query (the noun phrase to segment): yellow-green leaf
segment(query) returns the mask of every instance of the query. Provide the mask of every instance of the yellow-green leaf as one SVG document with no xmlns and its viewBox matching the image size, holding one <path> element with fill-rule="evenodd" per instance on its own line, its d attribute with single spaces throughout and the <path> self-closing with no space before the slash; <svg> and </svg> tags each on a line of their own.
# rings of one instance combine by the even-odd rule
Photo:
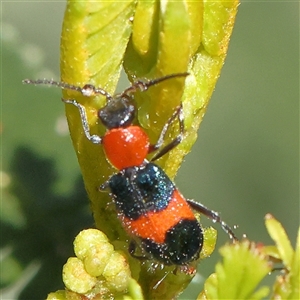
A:
<svg viewBox="0 0 300 300">
<path fill-rule="evenodd" d="M 294 252 L 289 239 L 283 227 L 280 222 L 277 221 L 272 215 L 268 214 L 267 214 L 265 218 L 265 221 L 266 227 L 271 237 L 275 242 L 281 259 L 286 267 L 290 270 L 293 258 L 293 252 Z"/>
<path fill-rule="evenodd" d="M 257 286 L 266 275 L 271 271 L 271 267 L 265 257 L 255 245 L 246 240 L 236 244 L 223 246 L 220 250 L 221 255 L 223 256 L 223 262 L 216 265 L 216 273 L 207 280 L 204 288 L 207 299 L 261 299 L 269 294 L 269 289 L 266 287 L 261 287 L 257 290 Z M 203 298 L 203 292 L 200 296 Z"/>
</svg>

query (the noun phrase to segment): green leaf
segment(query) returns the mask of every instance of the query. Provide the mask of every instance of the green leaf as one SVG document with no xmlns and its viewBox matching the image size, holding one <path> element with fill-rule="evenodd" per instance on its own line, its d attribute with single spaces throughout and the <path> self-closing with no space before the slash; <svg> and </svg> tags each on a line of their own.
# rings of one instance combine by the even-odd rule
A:
<svg viewBox="0 0 300 300">
<path fill-rule="evenodd" d="M 276 246 L 265 246 L 260 243 L 256 244 L 252 242 L 245 240 L 238 244 L 228 245 L 221 248 L 220 252 L 223 257 L 223 262 L 216 265 L 216 272 L 209 277 L 205 283 L 204 290 L 199 295 L 197 299 L 260 299 L 265 298 L 268 294 L 270 289 L 265 286 L 260 286 L 262 280 L 270 271 L 279 272 L 274 268 L 274 264 L 280 262 L 284 265 L 281 271 L 277 276 L 274 284 L 271 299 L 299 299 L 300 265 L 300 228 L 297 239 L 296 252 L 291 248 L 289 240 L 282 225 L 271 215 L 267 214 L 265 218 L 267 230 L 276 243 Z M 284 264 L 287 262 L 291 263 L 288 265 Z M 291 260 L 287 259 L 291 256 Z"/>
<path fill-rule="evenodd" d="M 119 79 L 123 57 L 131 32 L 132 23 L 129 18 L 133 15 L 134 1 L 117 2 L 69 1 L 67 7 L 64 19 L 61 42 L 61 79 L 65 82 L 82 86 L 88 82 L 101 87 L 112 93 Z M 82 172 L 87 191 L 89 195 L 97 226 L 103 230 L 112 240 L 122 235 L 125 240 L 124 232 L 117 218 L 116 214 L 112 213 L 108 215 L 105 210 L 110 199 L 107 194 L 100 193 L 97 189 L 112 173 L 113 168 L 107 162 L 101 146 L 92 144 L 84 135 L 77 108 L 67 104 L 66 109 L 70 131 L 74 146 Z M 105 102 L 104 97 L 97 97 L 91 100 L 66 89 L 63 93 L 64 98 L 75 98 L 86 107 L 91 129 L 95 134 L 103 134 L 103 128 L 97 125 L 97 111 Z"/>
<path fill-rule="evenodd" d="M 284 267 L 281 273 L 277 277 L 275 283 L 273 287 L 273 292 L 272 299 L 300 299 L 300 234 L 300 230 L 299 228 L 296 246 L 296 250 L 294 251 L 291 245 L 291 243 L 281 223 L 277 220 L 270 214 L 267 214 L 265 218 L 266 227 L 271 237 L 276 243 L 276 248 L 277 252 L 274 251 L 267 254 L 271 255 L 275 252 L 276 256 L 271 256 L 282 262 Z"/>
<path fill-rule="evenodd" d="M 266 275 L 271 271 L 271 267 L 266 258 L 254 244 L 246 240 L 237 244 L 223 246 L 220 250 L 220 252 L 223 257 L 223 262 L 216 265 L 216 273 L 210 277 L 208 279 L 205 284 L 205 292 L 207 299 L 261 299 L 267 296 L 269 292 L 268 287 L 262 287 L 255 291 L 256 287 Z"/>
<path fill-rule="evenodd" d="M 286 267 L 290 270 L 292 266 L 292 264 L 293 256 L 294 252 L 289 239 L 283 227 L 280 222 L 277 221 L 272 215 L 268 214 L 267 214 L 265 218 L 266 227 L 269 233 L 269 234 L 276 244 L 280 259 L 281 259 Z"/>
</svg>

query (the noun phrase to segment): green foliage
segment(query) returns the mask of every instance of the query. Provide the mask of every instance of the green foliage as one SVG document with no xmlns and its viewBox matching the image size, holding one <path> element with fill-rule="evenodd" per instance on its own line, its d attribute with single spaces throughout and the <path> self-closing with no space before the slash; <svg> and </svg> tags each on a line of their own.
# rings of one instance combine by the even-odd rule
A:
<svg viewBox="0 0 300 300">
<path fill-rule="evenodd" d="M 273 292 L 272 299 L 300 299 L 300 228 L 299 228 L 295 250 L 292 249 L 291 243 L 283 227 L 272 215 L 268 214 L 265 219 L 266 226 L 270 236 L 274 241 L 276 245 L 275 246 L 267 247 L 265 248 L 265 252 L 270 255 L 270 257 L 282 263 L 284 268 L 282 274 L 276 278 L 276 281 L 273 287 Z"/>
<path fill-rule="evenodd" d="M 217 6 L 207 2 L 168 1 L 164 2 L 125 1 L 121 2 L 98 2 L 96 6 L 90 1 L 68 1 L 61 38 L 61 81 L 81 86 L 87 82 L 113 92 L 118 80 L 122 64 L 131 82 L 137 77 L 156 78 L 165 75 L 187 71 L 191 73 L 185 83 L 183 78 L 166 81 L 151 88 L 146 92 L 136 94 L 138 109 L 137 121 L 145 128 L 152 142 L 156 141 L 163 126 L 178 104 L 183 101 L 186 134 L 183 143 L 157 162 L 173 178 L 184 156 L 189 151 L 197 136 L 197 131 L 224 61 L 238 3 L 237 0 L 220 2 Z M 84 137 L 77 109 L 67 105 L 66 110 L 72 139 L 89 196 L 97 228 L 101 229 L 118 248 L 117 240 L 125 241 L 127 237 L 117 218 L 114 210 L 106 207 L 111 200 L 107 194 L 98 192 L 97 188 L 115 171 L 107 162 L 101 146 L 94 145 Z M 148 272 L 151 265 L 144 263 L 138 277 L 146 298 L 174 298 L 185 288 L 192 276 L 183 274 L 173 275 L 170 268 Z M 86 107 L 91 133 L 102 135 L 105 129 L 97 123 L 96 111 L 105 103 L 103 95 L 90 98 L 84 97 L 73 91 L 63 91 L 64 98 L 74 98 Z M 134 271 L 139 268 L 140 263 L 135 261 L 130 264 Z M 176 133 L 173 127 L 166 138 L 171 140 Z M 152 289 L 165 275 L 164 284 Z M 218 36 L 212 40 L 213 30 L 218 30 Z M 214 28 L 206 25 L 211 22 L 215 23 Z"/>
<path fill-rule="evenodd" d="M 2 89 L 3 101 L 2 105 L 3 113 L 2 126 L 3 164 L 2 182 L 1 217 L 1 252 L 2 258 L 1 269 L 6 271 L 1 273 L 1 296 L 8 299 L 17 299 L 21 293 L 20 299 L 39 299 L 45 297 L 45 291 L 57 290 L 61 284 L 61 271 L 57 268 L 64 263 L 71 254 L 71 241 L 80 228 L 92 227 L 92 222 L 84 190 L 80 180 L 76 180 L 78 175 L 77 165 L 72 156 L 72 149 L 68 150 L 69 136 L 62 137 L 55 129 L 56 121 L 62 118 L 59 90 L 21 86 L 21 80 L 25 78 L 40 78 L 40 69 L 28 69 L 29 62 L 24 61 L 24 49 L 28 42 L 27 38 L 17 43 L 2 42 L 2 65 L 3 75 Z M 292 254 L 293 259 L 289 269 L 278 277 L 278 284 L 273 289 L 275 295 L 280 295 L 281 299 L 299 299 L 299 236 L 296 251 Z M 142 292 L 136 281 L 130 280 L 129 289 L 134 299 L 142 299 Z M 280 260 L 280 255 L 276 246 L 266 246 L 269 255 Z M 64 299 L 65 291 L 53 293 L 51 299 Z M 140 271 L 139 265 L 132 268 L 132 277 L 137 278 Z M 124 242 L 115 241 L 118 247 L 127 250 Z M 270 61 L 273 56 L 266 53 L 262 57 Z M 148 23 L 143 25 L 150 33 L 152 27 Z M 147 14 L 146 7 L 141 6 L 144 11 L 144 15 L 140 15 L 142 20 Z M 136 14 L 134 24 L 140 27 L 142 23 L 138 24 Z M 152 10 L 151 1 L 141 2 L 147 4 Z M 2 40 L 9 31 L 3 30 Z M 292 118 L 280 115 L 283 120 Z M 79 41 L 80 33 L 73 41 Z M 185 108 L 187 111 L 189 103 L 185 102 Z M 290 256 L 286 250 L 285 259 Z M 284 76 L 291 81 L 292 76 Z M 279 123 L 278 118 L 274 118 L 274 122 Z M 73 294 L 74 299 L 78 299 L 77 295 Z M 202 37 L 196 35 L 192 39 Z M 144 39 L 140 38 L 140 46 Z M 250 70 L 249 74 L 253 74 L 254 70 Z M 51 23 L 51 30 L 55 25 Z M 194 102 L 199 100 L 195 96 Z M 144 104 L 142 99 L 139 104 Z M 190 97 L 194 97 L 191 91 Z M 147 118 L 144 121 L 147 126 Z"/>
<path fill-rule="evenodd" d="M 282 272 L 277 275 L 273 288 L 271 299 L 299 299 L 299 235 L 295 251 L 291 246 L 290 242 L 281 224 L 272 215 L 266 215 L 266 226 L 269 233 L 275 242 L 276 246 L 267 246 L 247 240 L 223 246 L 219 251 L 224 260 L 216 265 L 215 272 L 206 280 L 203 291 L 199 294 L 198 299 L 263 299 L 269 295 L 271 289 L 267 286 L 261 286 L 263 280 L 274 268 L 280 262 Z M 63 269 L 63 281 L 67 288 L 65 292 L 60 291 L 49 294 L 48 299 L 80 299 L 84 297 L 91 299 L 105 298 L 136 299 L 144 299 L 141 287 L 131 276 L 126 256 L 114 251 L 106 236 L 96 229 L 89 229 L 79 233 L 74 242 L 74 250 L 77 257 L 70 257 Z M 180 274 L 173 274 L 169 272 L 157 284 L 154 289 L 166 288 L 166 281 L 172 279 L 174 289 L 180 282 Z M 204 236 L 214 235 L 216 233 L 209 228 Z M 210 254 L 208 249 L 204 249 L 204 253 Z M 279 254 L 274 256 L 274 252 Z M 287 256 L 291 259 L 286 260 Z"/>
<path fill-rule="evenodd" d="M 262 281 L 271 271 L 278 272 L 275 266 L 279 263 L 279 268 L 282 272 L 276 277 L 272 292 L 271 299 L 299 299 L 300 277 L 299 248 L 299 233 L 295 250 L 292 247 L 284 229 L 280 222 L 275 219 L 272 215 L 268 214 L 266 217 L 266 227 L 271 237 L 275 241 L 275 246 L 269 244 L 269 246 L 244 240 L 240 243 L 224 246 L 219 250 L 224 260 L 216 265 L 215 273 L 210 276 L 205 282 L 204 291 L 199 294 L 198 299 L 263 299 L 270 294 L 270 288 L 266 286 L 260 286 Z"/>
<path fill-rule="evenodd" d="M 216 265 L 216 273 L 210 276 L 205 285 L 206 293 L 208 299 L 261 299 L 269 294 L 269 290 L 267 287 L 261 287 L 259 290 L 255 291 L 255 289 L 262 279 L 271 271 L 271 267 L 268 263 L 267 259 L 256 248 L 255 243 L 251 244 L 248 240 L 235 245 L 227 245 L 221 248 L 220 252 L 223 258 L 223 262 Z"/>
<path fill-rule="evenodd" d="M 113 246 L 109 242 L 107 238 L 101 231 L 94 229 L 89 229 L 80 232 L 75 239 L 74 244 L 74 250 L 77 257 L 70 257 L 63 268 L 63 281 L 67 289 L 64 295 L 65 299 L 78 296 L 80 299 L 80 295 L 93 299 L 95 297 L 108 299 L 127 295 L 131 299 L 136 299 L 134 295 L 139 295 L 139 288 L 131 277 L 129 266 L 126 259 L 122 253 L 115 251 Z M 55 299 L 56 292 L 48 295 L 48 299 Z M 60 297 L 62 291 L 58 291 L 58 297 Z"/>
</svg>

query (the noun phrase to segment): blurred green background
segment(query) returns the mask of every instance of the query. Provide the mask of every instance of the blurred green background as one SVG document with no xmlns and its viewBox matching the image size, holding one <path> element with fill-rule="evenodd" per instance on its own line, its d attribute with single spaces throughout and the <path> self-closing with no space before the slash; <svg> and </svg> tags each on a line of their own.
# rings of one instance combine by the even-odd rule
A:
<svg viewBox="0 0 300 300">
<path fill-rule="evenodd" d="M 177 186 L 185 196 L 201 202 L 207 206 L 222 213 L 223 219 L 230 224 L 240 226 L 236 231 L 239 236 L 245 235 L 252 240 L 271 243 L 264 226 L 265 213 L 271 213 L 282 222 L 294 246 L 299 220 L 299 3 L 278 1 L 241 1 L 227 59 L 199 132 L 199 139 L 185 160 L 176 179 Z M 52 78 L 59 79 L 59 54 L 60 32 L 66 2 L 41 1 L 37 2 L 2 2 L 2 57 L 1 66 L 2 116 L 1 131 L 2 135 L 1 198 L 1 279 L 2 299 L 44 299 L 48 292 L 62 288 L 61 269 L 67 257 L 72 255 L 72 240 L 81 229 L 94 226 L 83 186 L 75 154 L 73 150 L 64 118 L 64 108 L 60 101 L 61 91 L 54 88 L 27 86 L 21 84 L 22 79 Z M 218 256 L 217 252 L 200 264 L 199 274 L 180 299 L 194 299 L 201 289 L 202 280 L 212 272 Z M 219 229 L 219 244 L 223 243 L 229 238 Z M 204 225 L 212 225 L 203 218 Z"/>
</svg>

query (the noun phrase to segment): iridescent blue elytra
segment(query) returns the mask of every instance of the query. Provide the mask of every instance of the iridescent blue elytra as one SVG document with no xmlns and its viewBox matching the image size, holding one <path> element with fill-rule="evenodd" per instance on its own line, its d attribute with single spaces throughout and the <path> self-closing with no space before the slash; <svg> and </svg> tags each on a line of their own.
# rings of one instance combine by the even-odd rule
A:
<svg viewBox="0 0 300 300">
<path fill-rule="evenodd" d="M 149 162 L 143 166 L 127 168 L 112 176 L 109 181 L 109 187 L 113 195 L 117 210 L 122 212 L 126 217 L 135 220 L 147 212 L 157 212 L 165 209 L 168 205 L 169 201 L 171 201 L 173 192 L 176 188 L 172 181 L 167 176 L 161 168 L 154 164 Z"/>
</svg>

